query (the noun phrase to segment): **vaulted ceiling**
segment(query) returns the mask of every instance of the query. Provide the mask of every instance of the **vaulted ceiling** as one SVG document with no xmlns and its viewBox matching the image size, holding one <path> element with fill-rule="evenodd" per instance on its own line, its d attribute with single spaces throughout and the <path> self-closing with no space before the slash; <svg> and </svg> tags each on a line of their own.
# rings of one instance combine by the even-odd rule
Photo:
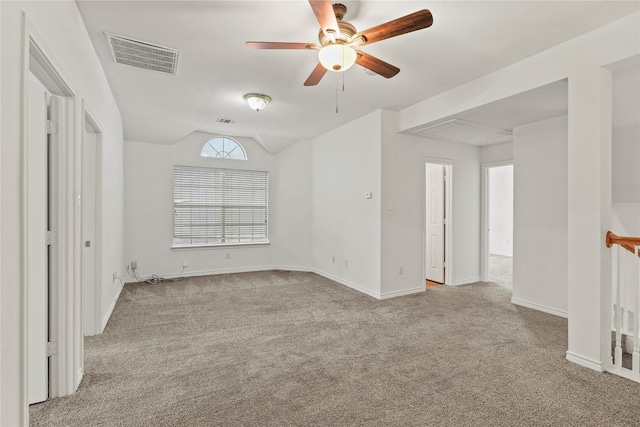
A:
<svg viewBox="0 0 640 427">
<path fill-rule="evenodd" d="M 252 136 L 274 154 L 299 139 L 311 138 L 379 108 L 398 110 L 496 70 L 639 10 L 638 1 L 341 1 L 349 8 L 344 19 L 362 30 L 425 8 L 430 10 L 435 20 L 432 27 L 366 46 L 362 50 L 400 68 L 400 74 L 390 79 L 368 74 L 358 64 L 343 73 L 328 73 L 317 86 L 306 87 L 302 85 L 317 63 L 317 51 L 291 50 L 250 50 L 245 47 L 245 41 L 280 41 L 317 43 L 319 26 L 308 1 L 79 1 L 78 5 L 122 114 L 126 139 L 169 144 L 196 130 L 236 136 Z M 173 75 L 138 69 L 114 63 L 105 32 L 180 50 L 178 73 Z M 249 92 L 266 93 L 274 99 L 265 110 L 258 112 L 249 109 L 242 97 Z M 216 123 L 218 118 L 232 118 L 233 124 Z"/>
</svg>

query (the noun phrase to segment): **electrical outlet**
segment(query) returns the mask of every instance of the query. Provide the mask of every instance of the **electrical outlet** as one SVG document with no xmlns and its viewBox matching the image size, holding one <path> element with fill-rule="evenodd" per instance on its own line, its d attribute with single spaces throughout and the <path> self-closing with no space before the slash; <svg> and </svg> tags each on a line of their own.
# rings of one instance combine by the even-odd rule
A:
<svg viewBox="0 0 640 427">
<path fill-rule="evenodd" d="M 187 268 L 189 266 L 188 261 L 189 260 L 183 260 L 183 268 Z"/>
<path fill-rule="evenodd" d="M 117 271 L 114 271 L 112 278 L 112 282 L 116 282 L 115 281 L 117 277 Z"/>
<path fill-rule="evenodd" d="M 344 263 L 344 267 L 347 268 L 348 268 L 348 260 L 345 260 Z"/>
<path fill-rule="evenodd" d="M 404 270 L 403 266 L 400 266 L 399 269 L 399 275 L 404 275 Z"/>
<path fill-rule="evenodd" d="M 335 263 L 335 256 L 332 256 L 332 263 L 336 264 Z"/>
<path fill-rule="evenodd" d="M 225 259 L 231 259 L 231 254 L 227 252 L 225 256 Z"/>
<path fill-rule="evenodd" d="M 133 269 L 133 270 L 137 269 L 138 265 L 137 267 L 137 261 L 133 260 L 132 262 L 131 260 L 131 269 Z"/>
</svg>

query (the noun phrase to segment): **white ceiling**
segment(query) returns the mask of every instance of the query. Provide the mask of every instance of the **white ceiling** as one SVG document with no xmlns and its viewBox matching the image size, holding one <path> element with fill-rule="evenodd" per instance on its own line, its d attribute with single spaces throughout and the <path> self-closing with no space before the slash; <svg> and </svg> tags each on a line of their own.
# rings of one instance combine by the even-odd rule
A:
<svg viewBox="0 0 640 427">
<path fill-rule="evenodd" d="M 480 146 L 511 142 L 512 136 L 482 131 L 488 127 L 509 130 L 522 125 L 568 114 L 568 81 L 564 79 L 550 84 L 444 118 L 436 122 L 428 123 L 410 133 L 420 136 L 448 140 Z M 608 67 L 612 73 L 612 128 L 636 127 L 640 126 L 640 55 L 615 63 Z M 438 124 L 450 122 L 455 119 L 470 123 L 481 124 L 475 129 L 469 127 L 465 133 L 455 129 L 438 131 Z"/>
<path fill-rule="evenodd" d="M 274 154 L 299 139 L 314 137 L 379 108 L 398 110 L 496 70 L 638 10 L 640 2 L 631 1 L 342 1 L 349 8 L 345 19 L 362 30 L 425 8 L 433 12 L 434 24 L 430 28 L 379 42 L 361 49 L 400 68 L 401 72 L 392 79 L 366 75 L 358 65 L 342 74 L 328 73 L 316 87 L 304 87 L 303 83 L 318 62 L 314 51 L 256 51 L 245 48 L 244 41 L 272 41 L 317 42 L 318 23 L 307 1 L 203 1 L 199 2 L 139 1 L 79 1 L 78 5 L 122 114 L 126 139 L 169 144 L 196 130 L 238 136 L 252 136 Z M 127 67 L 113 62 L 104 31 L 180 50 L 178 73 L 174 76 Z M 249 92 L 267 93 L 274 100 L 259 114 L 249 109 L 242 97 Z M 218 117 L 235 119 L 236 123 L 227 125 L 215 123 Z M 338 91 L 339 111 L 336 115 L 336 87 L 342 87 L 343 76 L 345 91 Z"/>
</svg>

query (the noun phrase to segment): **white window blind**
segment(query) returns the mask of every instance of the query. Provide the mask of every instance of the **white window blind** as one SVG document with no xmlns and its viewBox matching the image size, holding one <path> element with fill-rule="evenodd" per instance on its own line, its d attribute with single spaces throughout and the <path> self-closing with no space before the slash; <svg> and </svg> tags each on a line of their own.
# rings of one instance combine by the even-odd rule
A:
<svg viewBox="0 0 640 427">
<path fill-rule="evenodd" d="M 268 173 L 264 171 L 256 171 L 180 166 L 174 166 L 174 246 L 187 246 L 252 243 L 268 243 Z"/>
</svg>

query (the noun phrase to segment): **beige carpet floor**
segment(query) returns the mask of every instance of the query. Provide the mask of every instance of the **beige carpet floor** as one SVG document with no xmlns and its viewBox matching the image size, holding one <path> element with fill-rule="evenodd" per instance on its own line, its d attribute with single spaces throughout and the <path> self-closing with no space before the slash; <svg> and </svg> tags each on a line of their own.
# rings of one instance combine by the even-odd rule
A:
<svg viewBox="0 0 640 427">
<path fill-rule="evenodd" d="M 76 395 L 35 405 L 29 410 L 33 426 L 636 426 L 640 425 L 640 385 L 609 374 L 598 373 L 565 361 L 567 320 L 512 305 L 510 290 L 491 284 L 431 288 L 420 294 L 379 301 L 313 274 L 289 272 L 262 272 L 204 277 L 154 285 L 127 284 L 103 335 L 86 338 L 86 375 Z"/>
</svg>

